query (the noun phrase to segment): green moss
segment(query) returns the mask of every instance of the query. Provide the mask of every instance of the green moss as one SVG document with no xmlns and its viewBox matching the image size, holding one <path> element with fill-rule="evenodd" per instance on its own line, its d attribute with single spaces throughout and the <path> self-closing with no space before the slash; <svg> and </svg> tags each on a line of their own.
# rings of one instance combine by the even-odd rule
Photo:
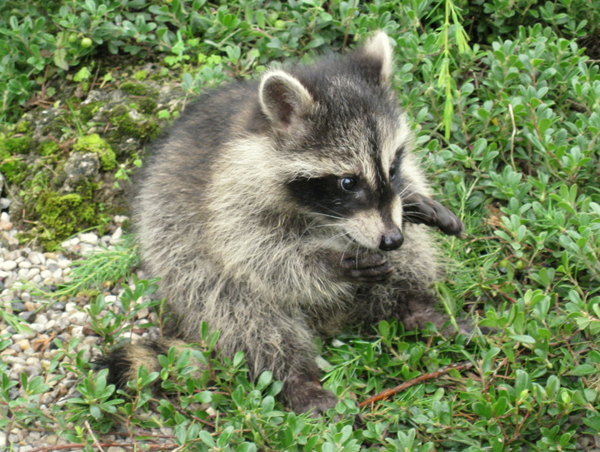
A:
<svg viewBox="0 0 600 452">
<path fill-rule="evenodd" d="M 17 123 L 16 128 L 16 132 L 21 133 L 28 133 L 31 128 L 31 122 L 26 120 L 22 120 Z"/>
<path fill-rule="evenodd" d="M 82 122 L 85 123 L 89 122 L 98 111 L 101 105 L 101 102 L 90 102 L 90 103 L 82 106 L 80 110 L 80 117 Z"/>
<path fill-rule="evenodd" d="M 160 131 L 160 127 L 153 118 L 149 118 L 139 122 L 135 121 L 129 114 L 127 107 L 121 105 L 115 108 L 112 113 L 111 122 L 116 127 L 119 134 L 124 134 L 135 138 L 139 140 L 143 143 L 150 141 L 158 136 Z"/>
<path fill-rule="evenodd" d="M 5 138 L 0 140 L 0 157 L 2 156 L 22 154 L 28 154 L 30 150 L 32 145 L 30 137 L 24 137 Z"/>
<path fill-rule="evenodd" d="M 1 152 L 0 154 L 0 173 L 2 173 L 8 182 L 10 184 L 14 184 L 18 185 L 21 184 L 28 174 L 27 165 L 18 157 L 9 156 L 3 157 Z"/>
<path fill-rule="evenodd" d="M 104 171 L 109 171 L 115 168 L 116 164 L 116 155 L 108 143 L 97 134 L 92 134 L 79 138 L 73 148 L 75 151 L 84 152 L 92 152 L 98 154 L 100 159 L 101 167 Z"/>
<path fill-rule="evenodd" d="M 135 80 L 142 81 L 146 79 L 148 75 L 148 72 L 145 70 L 141 70 L 136 72 L 132 75 Z"/>
<path fill-rule="evenodd" d="M 59 148 L 58 144 L 55 141 L 51 140 L 46 140 L 42 142 L 41 141 L 39 148 L 40 155 L 47 156 L 53 155 L 59 152 Z"/>
<path fill-rule="evenodd" d="M 139 109 L 142 113 L 147 114 L 153 114 L 157 108 L 157 104 L 155 100 L 151 98 L 148 97 L 141 99 L 138 101 Z"/>
<path fill-rule="evenodd" d="M 142 83 L 127 82 L 120 85 L 119 88 L 120 89 L 129 95 L 138 96 L 150 97 L 156 99 L 158 96 L 158 91 Z"/>
<path fill-rule="evenodd" d="M 93 199 L 93 184 L 79 186 L 76 193 L 60 194 L 50 191 L 46 191 L 38 195 L 35 210 L 42 229 L 38 231 L 41 239 L 48 249 L 53 249 L 69 237 L 84 229 L 102 224 L 104 220 L 103 216 L 97 213 Z"/>
</svg>

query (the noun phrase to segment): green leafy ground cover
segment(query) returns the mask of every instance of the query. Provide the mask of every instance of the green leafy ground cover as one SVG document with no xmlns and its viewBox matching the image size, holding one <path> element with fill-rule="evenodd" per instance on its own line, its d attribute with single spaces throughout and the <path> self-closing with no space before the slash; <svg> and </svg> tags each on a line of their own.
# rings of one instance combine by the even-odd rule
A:
<svg viewBox="0 0 600 452">
<path fill-rule="evenodd" d="M 89 374 L 89 362 L 75 351 L 77 339 L 58 347 L 70 358 L 67 370 L 80 374 L 79 397 L 47 417 L 36 408 L 49 376 L 10 381 L 5 364 L 0 364 L 0 428 L 15 425 L 59 431 L 71 441 L 95 449 L 85 421 L 99 437 L 125 424 L 127 451 L 156 445 L 151 430 L 171 426 L 170 450 L 272 450 L 533 451 L 574 450 L 582 435 L 600 435 L 600 351 L 597 343 L 600 330 L 600 77 L 597 59 L 600 6 L 597 0 L 517 1 L 340 1 L 236 2 L 117 0 L 89 1 L 8 2 L 0 6 L 0 92 L 4 92 L 0 146 L 1 170 L 13 187 L 41 192 L 48 186 L 22 176 L 32 151 L 48 161 L 97 135 L 105 140 L 102 171 L 120 171 L 122 185 L 138 158 L 132 151 L 105 152 L 128 137 L 145 144 L 179 109 L 156 107 L 157 86 L 173 81 L 181 84 L 181 95 L 190 95 L 226 80 L 259 74 L 268 62 L 353 45 L 356 38 L 382 28 L 395 40 L 396 84 L 402 102 L 415 124 L 416 143 L 441 200 L 461 215 L 467 227 L 467 240 L 443 239 L 452 271 L 436 290 L 455 313 L 467 312 L 483 325 L 500 328 L 499 334 L 446 341 L 432 333 L 421 340 L 392 322 L 354 332 L 319 345 L 328 364 L 324 383 L 345 400 L 335 408 L 341 419 L 312 420 L 284 411 L 274 398 L 282 385 L 264 374 L 256 384 L 246 381 L 242 356 L 224 364 L 211 359 L 213 339 L 206 334 L 202 350 L 165 357 L 163 373 L 139 375 L 134 398 L 116 394 L 103 375 Z M 111 310 L 102 296 L 91 302 L 92 326 L 107 347 L 127 334 L 141 295 L 153 293 L 152 282 L 141 282 L 123 298 L 123 311 Z M 389 399 L 361 409 L 364 426 L 354 429 L 355 403 L 418 376 L 461 361 L 472 363 L 472 368 L 413 386 Z M 116 107 L 118 115 L 99 116 L 104 100 L 84 105 L 63 94 L 117 86 L 129 96 L 127 106 Z M 54 106 L 63 121 L 59 131 L 49 130 L 54 146 L 31 136 L 24 109 Z M 132 138 L 131 109 L 144 115 L 145 135 Z M 189 367 L 190 355 L 211 364 L 209 373 L 196 376 Z M 156 400 L 149 389 L 158 380 L 177 397 Z M 151 76 L 141 65 L 149 62 L 159 65 Z M 10 398 L 10 387 L 21 387 L 21 397 Z M 60 202 L 48 192 L 39 202 Z M 112 59 L 128 67 L 124 71 L 110 65 Z M 48 376 L 60 366 L 53 360 Z M 87 186 L 85 194 L 101 189 Z M 160 302 L 149 303 L 161 312 Z"/>
</svg>

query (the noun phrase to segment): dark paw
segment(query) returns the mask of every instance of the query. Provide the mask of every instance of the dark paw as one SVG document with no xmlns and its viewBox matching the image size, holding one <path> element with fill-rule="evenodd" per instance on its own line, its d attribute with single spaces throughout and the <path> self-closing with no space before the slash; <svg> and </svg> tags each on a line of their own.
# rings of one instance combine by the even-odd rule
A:
<svg viewBox="0 0 600 452">
<path fill-rule="evenodd" d="M 461 236 L 464 232 L 464 224 L 453 213 L 438 202 L 430 198 L 417 193 L 413 193 L 402 197 L 403 205 L 403 219 L 408 222 L 416 224 L 424 224 L 431 227 L 437 227 L 444 233 L 448 235 Z"/>
<path fill-rule="evenodd" d="M 375 253 L 344 253 L 339 262 L 345 277 L 353 281 L 364 283 L 377 283 L 386 281 L 391 276 L 393 269 L 386 259 L 381 254 Z"/>
<path fill-rule="evenodd" d="M 316 418 L 323 416 L 331 408 L 335 407 L 339 400 L 332 392 L 322 388 L 320 384 L 312 382 L 306 382 L 291 387 L 287 390 L 285 395 L 286 403 L 292 411 L 298 414 L 306 413 L 310 413 L 311 417 Z"/>
</svg>

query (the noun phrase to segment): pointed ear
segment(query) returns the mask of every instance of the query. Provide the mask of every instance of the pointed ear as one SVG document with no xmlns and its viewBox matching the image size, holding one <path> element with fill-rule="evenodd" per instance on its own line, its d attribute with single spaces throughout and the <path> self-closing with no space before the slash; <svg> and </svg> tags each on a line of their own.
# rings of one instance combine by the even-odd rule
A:
<svg viewBox="0 0 600 452">
<path fill-rule="evenodd" d="M 364 56 L 368 56 L 369 64 L 374 66 L 370 68 L 376 75 L 381 83 L 388 86 L 391 82 L 392 74 L 393 52 L 388 35 L 385 32 L 379 31 L 374 36 L 367 40 L 362 50 Z"/>
<path fill-rule="evenodd" d="M 312 96 L 299 80 L 293 76 L 281 70 L 273 70 L 266 73 L 262 78 L 259 88 L 259 99 L 263 113 L 278 127 L 287 130 L 291 124 L 303 114 L 309 110 L 314 103 Z"/>
</svg>

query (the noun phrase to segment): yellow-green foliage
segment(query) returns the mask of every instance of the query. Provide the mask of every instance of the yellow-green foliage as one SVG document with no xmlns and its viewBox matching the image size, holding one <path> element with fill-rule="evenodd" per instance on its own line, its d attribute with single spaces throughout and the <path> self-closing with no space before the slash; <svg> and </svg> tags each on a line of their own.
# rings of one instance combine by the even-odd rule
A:
<svg viewBox="0 0 600 452">
<path fill-rule="evenodd" d="M 31 148 L 31 138 L 24 136 L 25 137 L 5 138 L 0 138 L 0 157 L 3 159 L 10 155 L 23 154 L 28 154 Z"/>
<path fill-rule="evenodd" d="M 61 195 L 55 192 L 48 191 L 40 194 L 35 210 L 38 215 L 40 222 L 46 230 L 42 235 L 42 240 L 46 241 L 46 246 L 50 249 L 56 248 L 61 242 L 85 227 L 93 226 L 101 220 L 96 215 L 95 206 L 91 198 L 91 189 L 88 194 L 84 195 L 77 193 L 72 193 Z"/>
<path fill-rule="evenodd" d="M 107 171 L 112 170 L 116 165 L 116 155 L 109 144 L 97 134 L 92 134 L 79 138 L 73 148 L 74 150 L 80 152 L 92 152 L 98 154 L 100 161 L 102 170 Z"/>
</svg>

